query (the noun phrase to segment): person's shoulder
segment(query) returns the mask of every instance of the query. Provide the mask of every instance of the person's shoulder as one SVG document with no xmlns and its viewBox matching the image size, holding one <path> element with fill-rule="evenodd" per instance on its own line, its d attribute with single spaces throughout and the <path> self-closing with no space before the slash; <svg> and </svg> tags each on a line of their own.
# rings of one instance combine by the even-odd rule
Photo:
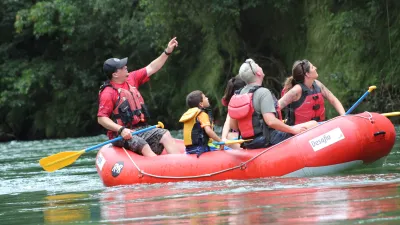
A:
<svg viewBox="0 0 400 225">
<path fill-rule="evenodd" d="M 130 85 L 137 87 L 138 87 L 143 84 L 149 80 L 149 76 L 148 76 L 146 67 L 142 68 L 141 69 L 129 72 L 129 75 L 127 81 Z"/>
<path fill-rule="evenodd" d="M 291 93 L 295 92 L 296 93 L 301 93 L 302 91 L 302 86 L 299 84 L 295 84 L 297 85 L 294 85 L 291 89 L 286 92 L 287 93 L 291 92 Z"/>
<path fill-rule="evenodd" d="M 268 99 L 272 98 L 272 94 L 270 90 L 269 89 L 264 87 L 261 87 L 257 89 L 254 93 L 253 98 L 256 100 L 254 101 L 258 101 L 262 102 L 264 99 Z"/>
<path fill-rule="evenodd" d="M 268 88 L 261 86 L 256 90 L 270 91 Z"/>
<path fill-rule="evenodd" d="M 268 88 L 264 87 L 259 87 L 256 91 L 256 93 L 261 95 L 261 94 L 265 95 L 263 94 L 271 94 L 271 92 Z"/>
<path fill-rule="evenodd" d="M 105 85 L 101 87 L 99 93 L 101 94 L 99 95 L 114 93 L 116 91 L 114 87 L 110 84 L 109 85 Z"/>
<path fill-rule="evenodd" d="M 206 113 L 203 109 L 198 115 L 198 117 L 207 118 L 209 118 L 209 115 L 207 113 L 207 111 Z"/>
<path fill-rule="evenodd" d="M 296 90 L 301 90 L 302 88 L 303 87 L 299 84 L 295 84 L 297 85 L 294 85 L 292 89 L 298 91 Z"/>
<path fill-rule="evenodd" d="M 313 81 L 316 82 L 314 83 L 320 87 L 324 86 L 323 85 L 321 81 L 317 80 Z"/>
<path fill-rule="evenodd" d="M 142 68 L 137 70 L 131 71 L 129 72 L 129 76 L 140 76 L 147 75 L 147 71 L 146 67 L 144 67 Z"/>
<path fill-rule="evenodd" d="M 247 93 L 250 88 L 248 87 L 250 86 L 244 86 L 244 87 L 239 90 L 238 90 L 240 94 L 242 94 Z"/>
<path fill-rule="evenodd" d="M 112 98 L 117 91 L 116 92 L 115 88 L 110 85 L 104 87 L 100 90 L 99 95 L 100 99 L 108 98 Z"/>
<path fill-rule="evenodd" d="M 203 111 L 199 113 L 198 117 L 197 117 L 200 122 L 203 125 L 201 126 L 208 125 L 210 124 L 210 118 L 208 114 L 205 112 Z"/>
</svg>

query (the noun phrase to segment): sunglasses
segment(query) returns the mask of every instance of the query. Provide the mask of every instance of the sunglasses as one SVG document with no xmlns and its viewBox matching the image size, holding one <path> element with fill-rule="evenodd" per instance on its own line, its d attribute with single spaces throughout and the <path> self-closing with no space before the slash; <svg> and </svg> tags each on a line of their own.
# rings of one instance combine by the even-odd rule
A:
<svg viewBox="0 0 400 225">
<path fill-rule="evenodd" d="M 252 60 L 246 60 L 245 63 L 248 63 L 253 74 L 256 75 L 251 64 Z"/>
<path fill-rule="evenodd" d="M 308 61 L 309 60 L 302 60 L 300 63 L 304 77 L 306 75 L 306 71 L 307 67 L 305 70 L 304 65 L 307 65 Z"/>
</svg>

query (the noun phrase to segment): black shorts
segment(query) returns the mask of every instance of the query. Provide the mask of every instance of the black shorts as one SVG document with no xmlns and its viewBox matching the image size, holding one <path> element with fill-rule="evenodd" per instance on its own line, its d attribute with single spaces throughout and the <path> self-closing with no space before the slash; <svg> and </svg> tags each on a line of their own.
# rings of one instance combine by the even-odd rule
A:
<svg viewBox="0 0 400 225">
<path fill-rule="evenodd" d="M 123 147 L 136 153 L 140 155 L 142 155 L 142 150 L 143 148 L 147 143 L 155 154 L 160 155 L 165 147 L 160 143 L 160 141 L 163 136 L 167 131 L 166 129 L 159 128 L 155 128 L 148 131 L 134 135 L 133 135 L 132 139 L 126 140 L 121 140 L 114 142 L 113 141 L 113 145 L 119 147 Z M 140 127 L 136 129 L 139 130 L 144 128 L 146 127 Z"/>
<path fill-rule="evenodd" d="M 286 133 L 281 131 L 273 130 L 270 134 L 270 144 L 273 145 L 277 144 L 295 135 L 288 133 Z"/>
</svg>

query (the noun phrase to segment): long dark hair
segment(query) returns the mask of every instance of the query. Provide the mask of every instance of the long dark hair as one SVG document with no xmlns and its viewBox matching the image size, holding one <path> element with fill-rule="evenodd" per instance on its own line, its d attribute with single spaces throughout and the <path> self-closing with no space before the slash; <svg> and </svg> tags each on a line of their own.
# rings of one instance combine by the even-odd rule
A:
<svg viewBox="0 0 400 225">
<path fill-rule="evenodd" d="M 302 83 L 304 82 L 304 78 L 306 74 L 306 73 L 310 72 L 310 63 L 308 60 L 304 59 L 302 60 L 298 60 L 293 64 L 292 71 L 292 76 L 295 82 L 298 83 Z"/>
<path fill-rule="evenodd" d="M 224 94 L 224 95 L 222 99 L 227 103 L 229 103 L 230 100 L 234 94 L 235 91 L 240 89 L 247 85 L 246 84 L 239 76 L 236 76 L 232 78 L 228 81 Z"/>
<path fill-rule="evenodd" d="M 310 63 L 308 60 L 304 59 L 302 60 L 298 60 L 294 62 L 292 69 L 292 75 L 285 80 L 284 84 L 284 88 L 285 92 L 286 92 L 292 88 L 294 86 L 299 83 L 303 83 L 304 81 L 305 76 L 307 72 L 310 72 Z"/>
</svg>

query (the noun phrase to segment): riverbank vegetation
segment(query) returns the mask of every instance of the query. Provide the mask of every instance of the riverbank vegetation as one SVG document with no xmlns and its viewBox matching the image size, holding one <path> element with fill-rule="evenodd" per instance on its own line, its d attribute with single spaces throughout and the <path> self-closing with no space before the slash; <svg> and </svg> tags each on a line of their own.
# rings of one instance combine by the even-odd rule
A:
<svg viewBox="0 0 400 225">
<path fill-rule="evenodd" d="M 1 140 L 22 139 L 64 138 L 100 134 L 104 130 L 97 124 L 98 88 L 106 78 L 102 73 L 102 64 L 108 57 L 129 57 L 128 67 L 132 70 L 144 67 L 160 54 L 171 37 L 178 36 L 179 47 L 170 57 L 164 68 L 155 75 L 141 89 L 152 115 L 152 123 L 163 121 L 169 129 L 179 129 L 178 119 L 185 110 L 185 97 L 191 90 L 202 89 L 210 99 L 216 119 L 222 121 L 226 112 L 220 102 L 227 80 L 236 74 L 242 62 L 247 58 L 252 58 L 262 66 L 266 75 L 265 86 L 278 95 L 294 61 L 305 58 L 317 66 L 320 79 L 342 102 L 347 110 L 371 85 L 377 85 L 377 90 L 358 107 L 355 112 L 370 111 L 387 112 L 400 111 L 399 71 L 400 25 L 400 2 L 395 0 L 367 0 L 363 1 L 335 0 L 312 1 L 308 0 L 206 0 L 202 1 L 186 0 L 167 1 L 163 0 L 66 0 L 24 1 L 2 0 L 0 4 L 0 26 L 2 30 L 0 50 L 0 134 Z M 328 116 L 332 118 L 338 114 L 328 106 Z"/>
</svg>

